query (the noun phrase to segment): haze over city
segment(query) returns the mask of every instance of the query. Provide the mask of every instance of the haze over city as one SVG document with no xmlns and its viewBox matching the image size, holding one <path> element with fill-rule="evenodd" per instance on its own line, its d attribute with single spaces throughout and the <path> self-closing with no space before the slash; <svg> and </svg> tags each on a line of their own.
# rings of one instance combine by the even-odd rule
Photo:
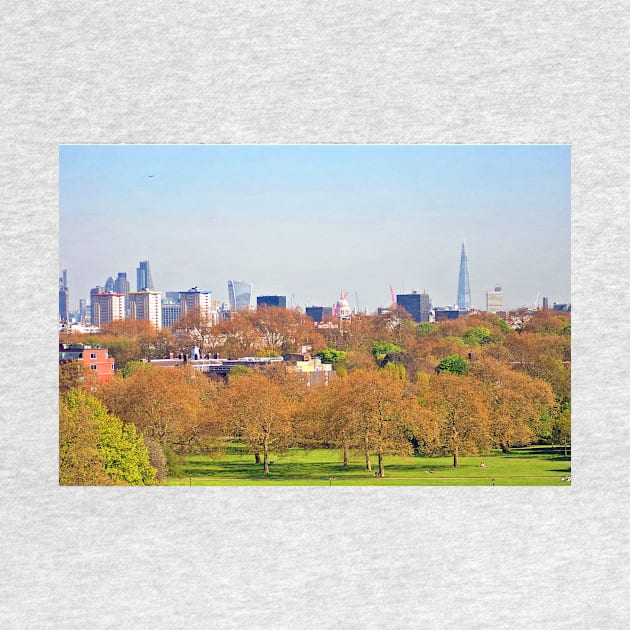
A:
<svg viewBox="0 0 630 630">
<path fill-rule="evenodd" d="M 427 290 L 434 306 L 456 304 L 461 242 L 466 243 L 473 307 L 485 308 L 485 292 L 501 283 L 507 309 L 534 304 L 537 296 L 547 296 L 550 302 L 570 303 L 570 146 L 562 145 L 66 145 L 60 147 L 60 267 L 67 269 L 72 309 L 97 285 L 124 270 L 135 290 L 135 271 L 140 260 L 149 260 L 156 290 L 184 291 L 193 286 L 212 292 L 215 300 L 227 301 L 227 280 L 238 279 L 254 283 L 253 295 L 285 295 L 297 305 L 332 305 L 342 291 L 349 291 L 349 301 L 372 310 L 390 304 L 390 284 L 396 293 Z"/>
</svg>

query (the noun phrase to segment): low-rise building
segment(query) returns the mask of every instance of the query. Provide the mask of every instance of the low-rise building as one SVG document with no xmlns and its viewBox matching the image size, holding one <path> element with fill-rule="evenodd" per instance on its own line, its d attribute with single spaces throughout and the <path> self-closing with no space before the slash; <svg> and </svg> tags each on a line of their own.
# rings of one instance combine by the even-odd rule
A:
<svg viewBox="0 0 630 630">
<path fill-rule="evenodd" d="M 80 382 L 89 388 L 97 384 L 101 384 L 111 380 L 115 372 L 115 359 L 109 356 L 108 349 L 100 346 L 93 346 L 81 344 L 73 344 L 59 343 L 59 364 L 62 365 L 74 362 L 83 367 L 83 372 L 79 377 Z"/>
</svg>

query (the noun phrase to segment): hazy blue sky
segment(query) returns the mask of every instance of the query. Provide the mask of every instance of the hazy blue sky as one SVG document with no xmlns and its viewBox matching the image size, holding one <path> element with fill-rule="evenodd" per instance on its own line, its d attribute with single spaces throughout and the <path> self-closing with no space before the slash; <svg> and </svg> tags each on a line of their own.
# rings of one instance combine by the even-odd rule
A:
<svg viewBox="0 0 630 630">
<path fill-rule="evenodd" d="M 137 262 L 149 259 L 156 290 L 179 291 L 195 286 L 213 292 L 215 299 L 227 300 L 227 279 L 245 280 L 254 283 L 254 295 L 295 295 L 295 304 L 331 305 L 345 289 L 352 307 L 358 292 L 360 306 L 372 309 L 390 303 L 389 284 L 396 292 L 427 289 L 435 306 L 456 303 L 461 242 L 466 241 L 473 306 L 485 308 L 485 292 L 501 282 L 507 308 L 533 304 L 538 291 L 551 302 L 570 302 L 570 146 L 562 145 L 68 145 L 60 147 L 60 266 L 67 269 L 72 308 L 95 286 L 125 270 L 135 291 Z"/>
</svg>

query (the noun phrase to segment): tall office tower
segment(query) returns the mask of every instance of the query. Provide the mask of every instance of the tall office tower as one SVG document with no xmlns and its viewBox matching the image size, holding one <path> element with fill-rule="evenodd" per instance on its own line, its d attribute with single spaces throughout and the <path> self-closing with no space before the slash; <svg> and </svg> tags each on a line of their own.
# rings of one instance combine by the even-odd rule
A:
<svg viewBox="0 0 630 630">
<path fill-rule="evenodd" d="M 126 272 L 119 272 L 116 279 L 114 283 L 114 289 L 113 287 L 114 292 L 119 293 L 126 295 L 130 292 L 130 284 L 128 280 L 127 281 L 127 276 Z"/>
<path fill-rule="evenodd" d="M 59 321 L 66 323 L 69 321 L 69 292 L 67 284 L 67 270 L 62 270 L 62 276 L 59 277 Z"/>
<path fill-rule="evenodd" d="M 161 292 L 151 291 L 147 289 L 137 292 L 131 292 L 128 294 L 129 306 L 129 314 L 130 318 L 138 320 L 147 320 L 157 329 L 161 329 L 162 323 Z"/>
<path fill-rule="evenodd" d="M 426 292 L 420 293 L 414 291 L 410 294 L 402 294 L 396 295 L 396 301 L 397 305 L 405 309 L 416 322 L 428 322 L 431 309 L 431 303 L 430 296 Z"/>
<path fill-rule="evenodd" d="M 113 292 L 115 284 L 114 280 L 111 276 L 109 277 L 108 277 L 104 285 L 104 288 L 105 292 Z"/>
<path fill-rule="evenodd" d="M 467 261 L 467 257 L 464 243 L 462 243 L 460 265 L 457 301 L 457 305 L 460 310 L 467 310 L 471 308 L 471 297 Z"/>
<path fill-rule="evenodd" d="M 101 326 L 112 321 L 124 319 L 125 315 L 125 296 L 121 294 L 111 293 L 95 293 L 91 295 L 91 309 L 92 325 Z"/>
<path fill-rule="evenodd" d="M 141 291 L 145 289 L 154 290 L 149 261 L 140 261 L 139 266 L 136 271 L 137 273 L 137 291 Z"/>
<path fill-rule="evenodd" d="M 84 297 L 79 300 L 79 311 L 80 321 L 83 322 L 86 320 L 87 310 L 87 301 Z"/>
<path fill-rule="evenodd" d="M 286 296 L 257 296 L 257 307 L 267 307 L 286 308 Z"/>
<path fill-rule="evenodd" d="M 503 303 L 503 294 L 501 285 L 497 284 L 495 287 L 494 291 L 486 291 L 486 308 L 487 312 L 494 313 L 500 312 L 504 310 Z"/>
<path fill-rule="evenodd" d="M 236 311 L 249 310 L 253 285 L 250 283 L 242 281 L 228 280 L 228 292 L 230 307 L 230 311 Z"/>
<path fill-rule="evenodd" d="M 545 311 L 549 310 L 548 299 L 547 297 L 543 297 L 542 307 L 544 311 Z"/>
<path fill-rule="evenodd" d="M 188 291 L 179 293 L 180 303 L 180 317 L 191 311 L 198 310 L 203 320 L 209 323 L 213 323 L 214 319 L 212 311 L 212 293 L 209 291 L 200 291 L 197 287 L 193 287 Z"/>
</svg>

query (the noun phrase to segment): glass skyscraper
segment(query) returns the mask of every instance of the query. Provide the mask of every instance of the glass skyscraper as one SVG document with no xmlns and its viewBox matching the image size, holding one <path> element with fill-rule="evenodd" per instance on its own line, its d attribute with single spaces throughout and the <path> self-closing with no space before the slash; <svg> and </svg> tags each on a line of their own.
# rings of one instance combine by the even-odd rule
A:
<svg viewBox="0 0 630 630">
<path fill-rule="evenodd" d="M 141 261 L 136 271 L 137 273 L 137 291 L 141 291 L 145 289 L 154 290 L 149 261 Z"/>
<path fill-rule="evenodd" d="M 59 317 L 60 321 L 65 323 L 69 321 L 69 312 L 70 308 L 69 303 L 69 292 L 67 282 L 67 270 L 62 270 L 62 276 L 59 277 Z"/>
<path fill-rule="evenodd" d="M 462 243 L 460 263 L 459 278 L 457 298 L 457 305 L 460 310 L 467 310 L 471 308 L 471 297 L 467 261 L 467 257 L 464 243 Z"/>
<path fill-rule="evenodd" d="M 231 311 L 236 311 L 249 310 L 251 301 L 251 297 L 253 288 L 252 284 L 247 282 L 234 280 L 228 280 L 228 292 L 230 308 Z"/>
</svg>

